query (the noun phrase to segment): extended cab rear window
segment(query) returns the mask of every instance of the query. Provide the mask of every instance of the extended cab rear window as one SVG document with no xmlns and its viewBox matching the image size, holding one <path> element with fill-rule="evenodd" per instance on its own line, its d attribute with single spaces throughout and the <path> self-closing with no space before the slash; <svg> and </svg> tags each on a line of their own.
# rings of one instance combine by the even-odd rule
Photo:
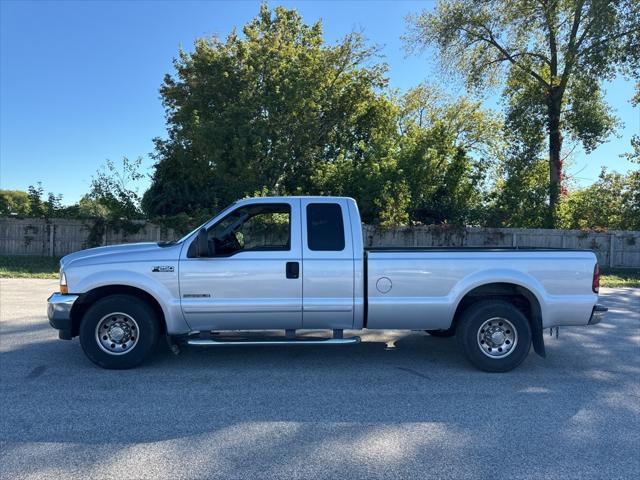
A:
<svg viewBox="0 0 640 480">
<path fill-rule="evenodd" d="M 334 203 L 316 203 L 314 204 L 308 204 L 306 208 L 307 222 L 307 240 L 309 250 L 318 251 L 342 251 L 345 247 L 344 227 L 341 206 Z"/>
</svg>

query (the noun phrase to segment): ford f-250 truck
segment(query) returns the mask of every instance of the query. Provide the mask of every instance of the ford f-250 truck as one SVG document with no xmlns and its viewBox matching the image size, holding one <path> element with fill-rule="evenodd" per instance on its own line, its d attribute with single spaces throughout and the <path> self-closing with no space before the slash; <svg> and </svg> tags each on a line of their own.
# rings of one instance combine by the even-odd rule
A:
<svg viewBox="0 0 640 480">
<path fill-rule="evenodd" d="M 596 257 L 592 251 L 471 248 L 364 248 L 358 205 L 353 199 L 340 197 L 266 197 L 240 200 L 177 242 L 132 244 L 88 249 L 68 255 L 61 259 L 60 290 L 48 299 L 48 319 L 63 340 L 77 336 L 88 359 L 105 368 L 131 368 L 146 359 L 162 336 L 177 350 L 177 345 L 334 344 L 357 343 L 359 337 L 343 337 L 346 329 L 394 329 L 425 330 L 435 336 L 456 336 L 462 352 L 472 364 L 485 371 L 508 371 L 522 363 L 531 348 L 544 357 L 543 329 L 566 325 L 597 324 L 607 309 L 598 304 L 599 271 Z M 325 329 L 334 333 L 330 338 L 299 336 L 295 331 L 304 329 Z M 282 337 L 257 336 L 255 331 L 283 330 Z M 226 331 L 245 331 L 250 336 L 231 335 Z"/>
</svg>

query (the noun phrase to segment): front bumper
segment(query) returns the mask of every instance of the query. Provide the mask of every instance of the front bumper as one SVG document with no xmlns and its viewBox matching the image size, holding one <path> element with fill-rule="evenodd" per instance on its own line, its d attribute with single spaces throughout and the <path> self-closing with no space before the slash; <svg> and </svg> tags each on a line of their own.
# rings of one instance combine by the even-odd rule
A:
<svg viewBox="0 0 640 480">
<path fill-rule="evenodd" d="M 608 310 L 608 308 L 600 304 L 596 304 L 593 309 L 592 312 L 590 319 L 588 323 L 589 325 L 593 325 L 599 323 L 602 319 L 604 315 Z"/>
<path fill-rule="evenodd" d="M 59 293 L 54 293 L 48 298 L 47 313 L 48 318 L 51 326 L 59 331 L 59 338 L 64 339 L 72 339 L 72 329 L 71 310 L 75 301 L 78 299 L 79 295 L 66 295 Z"/>
</svg>

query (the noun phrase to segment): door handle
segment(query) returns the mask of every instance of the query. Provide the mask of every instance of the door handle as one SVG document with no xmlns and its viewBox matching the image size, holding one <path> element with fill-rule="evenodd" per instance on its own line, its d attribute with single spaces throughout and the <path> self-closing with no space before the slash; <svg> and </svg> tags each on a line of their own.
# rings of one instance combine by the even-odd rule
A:
<svg viewBox="0 0 640 480">
<path fill-rule="evenodd" d="M 299 278 L 299 262 L 287 262 L 286 265 L 286 278 L 292 279 L 296 279 Z"/>
</svg>

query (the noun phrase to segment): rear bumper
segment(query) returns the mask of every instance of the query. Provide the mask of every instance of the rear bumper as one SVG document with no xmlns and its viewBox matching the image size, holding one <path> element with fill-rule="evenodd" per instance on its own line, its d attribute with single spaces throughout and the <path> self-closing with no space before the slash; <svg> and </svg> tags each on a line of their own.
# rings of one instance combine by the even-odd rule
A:
<svg viewBox="0 0 640 480">
<path fill-rule="evenodd" d="M 608 308 L 600 304 L 596 304 L 593 309 L 592 312 L 591 316 L 588 323 L 589 325 L 593 325 L 599 323 L 602 319 L 604 315 L 608 310 Z"/>
<path fill-rule="evenodd" d="M 78 299 L 79 295 L 65 295 L 58 293 L 54 293 L 48 298 L 47 305 L 47 315 L 51 326 L 59 331 L 59 338 L 64 339 L 72 339 L 72 331 L 71 310 L 75 301 Z"/>
</svg>

